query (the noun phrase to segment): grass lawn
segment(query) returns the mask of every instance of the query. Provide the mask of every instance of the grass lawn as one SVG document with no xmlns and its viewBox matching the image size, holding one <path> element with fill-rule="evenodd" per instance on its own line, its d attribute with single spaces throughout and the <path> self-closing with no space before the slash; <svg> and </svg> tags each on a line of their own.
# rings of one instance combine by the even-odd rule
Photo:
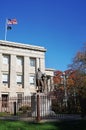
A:
<svg viewBox="0 0 86 130">
<path fill-rule="evenodd" d="M 0 130 L 86 130 L 86 120 L 82 120 L 72 121 L 67 121 L 57 122 L 53 122 L 39 123 L 24 122 L 22 121 L 8 121 L 0 120 Z"/>
</svg>

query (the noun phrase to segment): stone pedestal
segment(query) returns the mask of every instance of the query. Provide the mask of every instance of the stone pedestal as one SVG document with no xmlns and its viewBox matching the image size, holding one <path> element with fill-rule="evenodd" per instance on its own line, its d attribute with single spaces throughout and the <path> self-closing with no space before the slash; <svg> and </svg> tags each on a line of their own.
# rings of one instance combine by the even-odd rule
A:
<svg viewBox="0 0 86 130">
<path fill-rule="evenodd" d="M 36 93 L 38 94 L 34 94 L 31 99 L 31 102 L 32 114 L 33 117 L 37 116 L 37 111 L 38 113 L 37 109 L 37 105 L 39 107 L 38 110 L 39 110 L 40 118 L 42 116 L 46 116 L 50 114 L 51 112 L 51 99 L 46 95 L 48 94 L 42 93 Z M 39 95 L 39 104 L 37 104 L 37 95 Z"/>
</svg>

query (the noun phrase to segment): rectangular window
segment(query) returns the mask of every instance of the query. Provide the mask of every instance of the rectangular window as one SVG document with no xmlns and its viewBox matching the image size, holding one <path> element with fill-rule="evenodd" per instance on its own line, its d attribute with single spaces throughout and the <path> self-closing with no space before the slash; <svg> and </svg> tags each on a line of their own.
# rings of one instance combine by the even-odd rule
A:
<svg viewBox="0 0 86 130">
<path fill-rule="evenodd" d="M 3 64 L 9 64 L 9 55 L 7 55 L 3 54 Z"/>
<path fill-rule="evenodd" d="M 17 84 L 22 84 L 22 75 L 17 75 L 16 80 Z"/>
<path fill-rule="evenodd" d="M 18 95 L 17 93 L 18 103 L 22 103 L 22 98 L 23 94 L 21 93 L 19 93 Z"/>
<path fill-rule="evenodd" d="M 29 80 L 31 85 L 35 85 L 35 76 L 33 75 L 32 74 L 29 78 Z"/>
<path fill-rule="evenodd" d="M 36 58 L 30 58 L 30 66 L 35 67 L 36 65 Z"/>
<path fill-rule="evenodd" d="M 8 107 L 8 95 L 6 94 L 2 94 L 2 107 Z"/>
<path fill-rule="evenodd" d="M 23 57 L 17 56 L 17 65 L 21 66 L 22 64 L 23 66 Z"/>
<path fill-rule="evenodd" d="M 8 83 L 8 74 L 4 73 L 3 75 L 2 73 L 2 82 L 4 83 Z"/>
</svg>

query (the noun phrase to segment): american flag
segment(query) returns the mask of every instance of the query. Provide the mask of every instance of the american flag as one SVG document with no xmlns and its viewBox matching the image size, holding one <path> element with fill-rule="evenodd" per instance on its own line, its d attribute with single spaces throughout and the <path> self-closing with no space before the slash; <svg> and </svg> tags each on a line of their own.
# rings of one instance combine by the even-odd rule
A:
<svg viewBox="0 0 86 130">
<path fill-rule="evenodd" d="M 8 19 L 7 25 L 8 24 L 17 24 L 17 20 L 15 19 Z"/>
</svg>

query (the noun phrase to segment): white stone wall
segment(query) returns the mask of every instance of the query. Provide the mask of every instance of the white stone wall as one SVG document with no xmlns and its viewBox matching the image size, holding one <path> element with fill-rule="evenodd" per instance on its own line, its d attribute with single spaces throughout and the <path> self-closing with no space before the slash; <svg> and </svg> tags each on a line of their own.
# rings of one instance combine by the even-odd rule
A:
<svg viewBox="0 0 86 130">
<path fill-rule="evenodd" d="M 18 93 L 23 93 L 25 97 L 26 96 L 32 94 L 30 93 L 34 93 L 36 92 L 36 88 L 35 85 L 30 85 L 29 78 L 30 74 L 34 74 L 35 76 L 36 69 L 40 67 L 42 72 L 46 71 L 45 70 L 45 50 L 46 52 L 45 48 L 37 46 L 28 45 L 17 43 L 4 41 L 0 41 L 0 96 L 1 98 L 1 94 L 9 94 L 9 97 L 14 97 L 12 96 L 16 97 Z M 2 83 L 2 74 L 3 72 L 7 72 L 11 74 L 10 75 L 9 85 L 7 84 Z M 24 80 L 23 85 L 19 84 L 16 83 L 16 77 L 17 73 L 19 73 L 23 75 Z M 6 54 L 10 56 L 10 61 L 9 65 L 4 65 L 2 62 L 3 58 L 2 54 Z M 23 58 L 23 65 L 22 67 L 17 65 L 16 60 L 17 56 L 22 56 Z M 36 68 L 30 66 L 30 57 L 36 58 Z"/>
<path fill-rule="evenodd" d="M 54 69 L 46 68 L 45 71 L 46 75 L 49 75 L 50 76 L 50 80 L 49 78 L 47 86 L 48 87 L 48 91 L 53 91 L 54 87 L 53 80 L 54 73 Z"/>
</svg>

